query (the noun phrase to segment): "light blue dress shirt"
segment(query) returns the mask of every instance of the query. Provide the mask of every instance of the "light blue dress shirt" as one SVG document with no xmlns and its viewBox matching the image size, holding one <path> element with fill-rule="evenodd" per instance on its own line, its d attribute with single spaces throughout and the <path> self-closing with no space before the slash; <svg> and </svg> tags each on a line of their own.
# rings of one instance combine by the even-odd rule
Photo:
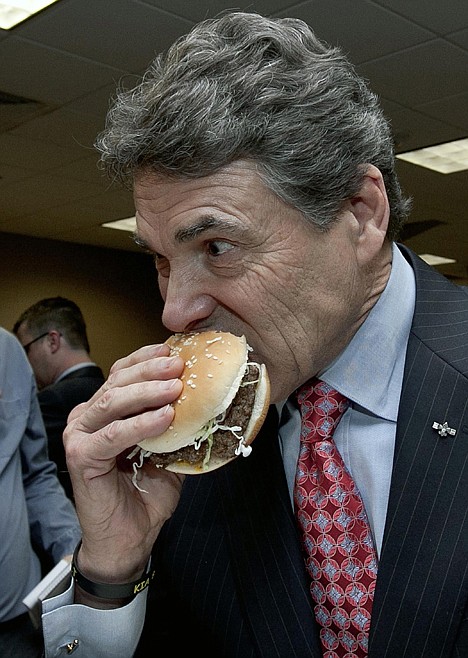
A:
<svg viewBox="0 0 468 658">
<path fill-rule="evenodd" d="M 334 432 L 334 439 L 338 449 L 363 498 L 378 555 L 380 555 L 388 501 L 396 432 L 396 424 L 404 369 L 406 350 L 415 305 L 415 284 L 413 270 L 402 255 L 397 246 L 393 244 L 393 257 L 391 273 L 385 290 L 347 347 L 331 365 L 317 376 L 350 399 L 351 403 Z M 292 500 L 296 467 L 299 452 L 301 418 L 295 404 L 291 399 L 277 406 L 282 421 L 279 434 L 286 474 Z"/>
<path fill-rule="evenodd" d="M 39 560 L 32 546 L 32 542 L 41 547 L 57 562 L 63 557 L 72 553 L 81 535 L 81 531 L 73 505 L 66 496 L 57 478 L 55 464 L 48 459 L 46 434 L 38 402 L 34 375 L 22 346 L 14 335 L 0 327 L 0 621 L 8 620 L 28 611 L 21 601 L 41 579 L 41 570 Z"/>
</svg>

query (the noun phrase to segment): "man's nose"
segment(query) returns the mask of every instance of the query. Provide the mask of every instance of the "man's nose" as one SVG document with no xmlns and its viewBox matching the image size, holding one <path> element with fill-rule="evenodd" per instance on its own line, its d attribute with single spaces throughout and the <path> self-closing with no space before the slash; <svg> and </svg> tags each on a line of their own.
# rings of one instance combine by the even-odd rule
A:
<svg viewBox="0 0 468 658">
<path fill-rule="evenodd" d="M 173 333 L 186 332 L 204 322 L 213 312 L 217 305 L 216 301 L 207 293 L 197 289 L 196 285 L 188 285 L 182 286 L 177 284 L 176 280 L 172 280 L 172 274 L 166 288 L 162 293 L 164 301 L 164 306 L 162 316 L 162 321 L 165 327 Z"/>
</svg>

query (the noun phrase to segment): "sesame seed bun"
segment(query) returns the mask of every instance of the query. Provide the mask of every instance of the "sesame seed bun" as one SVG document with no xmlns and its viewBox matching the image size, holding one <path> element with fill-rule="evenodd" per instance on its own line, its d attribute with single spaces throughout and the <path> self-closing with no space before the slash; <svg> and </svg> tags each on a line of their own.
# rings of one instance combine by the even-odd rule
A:
<svg viewBox="0 0 468 658">
<path fill-rule="evenodd" d="M 260 364 L 253 364 L 248 361 L 249 349 L 245 337 L 219 331 L 208 331 L 195 333 L 173 335 L 165 342 L 171 347 L 171 355 L 178 355 L 186 362 L 181 378 L 183 385 L 182 392 L 173 404 L 175 414 L 171 426 L 161 435 L 147 439 L 138 444 L 146 458 L 156 466 L 163 466 L 168 470 L 188 474 L 205 473 L 221 466 L 242 454 L 246 456 L 252 450 L 246 447 L 252 442 L 262 425 L 268 409 L 270 386 L 265 366 Z M 230 446 L 225 449 L 210 444 L 217 441 L 217 437 L 221 437 L 219 444 L 223 442 Z M 232 410 L 237 402 L 244 407 L 242 424 L 240 410 Z M 218 433 L 211 434 L 213 426 Z M 228 428 L 223 423 L 231 424 Z"/>
</svg>

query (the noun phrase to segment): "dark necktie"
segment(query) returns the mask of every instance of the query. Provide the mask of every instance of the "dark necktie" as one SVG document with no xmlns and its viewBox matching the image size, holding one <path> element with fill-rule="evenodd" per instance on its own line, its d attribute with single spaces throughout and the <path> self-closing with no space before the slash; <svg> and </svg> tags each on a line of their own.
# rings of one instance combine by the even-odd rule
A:
<svg viewBox="0 0 468 658">
<path fill-rule="evenodd" d="M 297 396 L 302 418 L 300 455 L 297 468 L 294 495 L 296 513 L 302 535 L 307 570 L 311 578 L 310 589 L 317 621 L 319 625 L 324 658 L 363 658 L 367 656 L 368 635 L 377 570 L 377 560 L 370 528 L 361 497 L 333 441 L 332 433 L 349 403 L 347 399 L 324 382 L 313 379 L 298 390 Z"/>
</svg>

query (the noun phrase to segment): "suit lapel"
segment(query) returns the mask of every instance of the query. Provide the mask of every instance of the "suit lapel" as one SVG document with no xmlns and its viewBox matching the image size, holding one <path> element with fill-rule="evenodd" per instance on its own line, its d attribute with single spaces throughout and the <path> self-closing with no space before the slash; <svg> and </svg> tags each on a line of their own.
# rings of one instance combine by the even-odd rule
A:
<svg viewBox="0 0 468 658">
<path fill-rule="evenodd" d="M 271 410 L 268 418 L 254 444 L 252 453 L 247 460 L 237 459 L 230 469 L 220 469 L 218 475 L 226 521 L 226 531 L 229 537 L 238 591 L 257 644 L 259 656 L 284 658 L 321 656 L 306 574 L 277 440 L 278 426 L 276 411 Z"/>
<path fill-rule="evenodd" d="M 468 394 L 466 377 L 446 360 L 463 354 L 457 343 L 459 331 L 455 327 L 461 318 L 462 305 L 454 303 L 463 293 L 437 275 L 432 269 L 414 262 L 416 271 L 417 293 L 415 316 L 408 346 L 398 422 L 393 472 L 384 539 L 374 603 L 370 641 L 369 658 L 422 656 L 432 658 L 449 655 L 461 617 L 467 592 L 462 591 L 463 573 L 466 567 L 467 507 L 468 494 L 467 487 L 466 442 L 468 438 L 467 402 Z M 441 437 L 431 425 L 445 422 L 457 430 L 456 436 Z M 446 300 L 445 313 L 441 313 L 440 299 Z M 434 352 L 445 348 L 444 359 Z M 438 294 L 438 305 L 432 304 Z"/>
</svg>

